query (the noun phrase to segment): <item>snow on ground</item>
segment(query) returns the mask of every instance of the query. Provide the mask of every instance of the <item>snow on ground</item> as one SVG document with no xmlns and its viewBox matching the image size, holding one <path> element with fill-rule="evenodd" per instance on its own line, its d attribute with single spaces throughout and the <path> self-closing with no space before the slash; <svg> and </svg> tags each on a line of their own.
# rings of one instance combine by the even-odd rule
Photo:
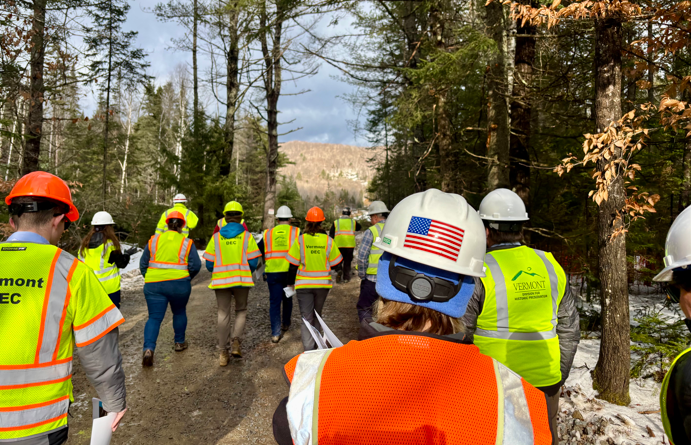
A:
<svg viewBox="0 0 691 445">
<path fill-rule="evenodd" d="M 630 383 L 631 402 L 629 406 L 621 407 L 595 398 L 596 392 L 592 387 L 592 378 L 591 373 L 597 362 L 600 345 L 600 339 L 581 340 L 576 354 L 570 375 L 564 386 L 561 400 L 559 418 L 560 444 L 611 444 L 632 445 L 636 444 L 647 445 L 667 443 L 659 411 L 659 394 L 661 385 L 652 379 L 632 379 Z"/>
</svg>

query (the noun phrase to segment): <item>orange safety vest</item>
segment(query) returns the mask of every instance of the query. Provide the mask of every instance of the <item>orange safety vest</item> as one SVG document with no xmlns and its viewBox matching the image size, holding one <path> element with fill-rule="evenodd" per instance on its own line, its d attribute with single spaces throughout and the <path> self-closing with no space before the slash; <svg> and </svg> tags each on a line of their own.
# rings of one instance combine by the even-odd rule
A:
<svg viewBox="0 0 691 445">
<path fill-rule="evenodd" d="M 352 341 L 343 347 L 306 352 L 292 359 L 284 368 L 291 385 L 286 411 L 294 443 L 327 445 L 348 444 L 405 445 L 436 444 L 474 444 L 547 445 L 552 443 L 544 394 L 497 361 L 480 353 L 476 346 L 457 343 L 432 336 L 391 333 L 363 341 Z"/>
</svg>

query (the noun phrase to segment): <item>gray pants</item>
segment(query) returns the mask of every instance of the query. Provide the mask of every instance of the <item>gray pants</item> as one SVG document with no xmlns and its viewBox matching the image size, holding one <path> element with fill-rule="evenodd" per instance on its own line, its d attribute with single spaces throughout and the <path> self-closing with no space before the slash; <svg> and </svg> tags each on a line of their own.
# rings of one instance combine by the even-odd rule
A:
<svg viewBox="0 0 691 445">
<path fill-rule="evenodd" d="M 328 288 L 303 288 L 296 291 L 299 306 L 302 317 L 313 326 L 319 330 L 321 329 L 319 324 L 314 314 L 315 309 L 321 317 L 324 304 L 330 289 Z M 304 350 L 307 351 L 317 349 L 317 346 L 308 329 L 303 323 L 301 326 L 301 333 Z"/>
<path fill-rule="evenodd" d="M 232 338 L 239 338 L 243 336 L 246 320 L 248 295 L 250 287 L 233 287 L 231 288 L 215 289 L 218 306 L 218 346 L 222 349 L 229 349 L 231 337 L 231 305 L 234 298 L 235 301 L 235 324 L 232 330 Z"/>
</svg>

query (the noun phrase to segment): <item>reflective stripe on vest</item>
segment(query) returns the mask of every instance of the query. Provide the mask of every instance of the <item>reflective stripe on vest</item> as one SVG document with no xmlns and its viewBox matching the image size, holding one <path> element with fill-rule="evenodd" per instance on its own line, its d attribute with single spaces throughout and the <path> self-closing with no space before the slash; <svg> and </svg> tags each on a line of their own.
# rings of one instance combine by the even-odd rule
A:
<svg viewBox="0 0 691 445">
<path fill-rule="evenodd" d="M 145 282 L 153 282 L 174 280 L 184 278 L 189 276 L 188 263 L 187 259 L 191 248 L 192 241 L 188 238 L 174 231 L 167 231 L 162 234 L 153 235 L 148 244 L 151 256 L 148 269 L 145 278 Z M 167 244 L 164 246 L 160 246 L 161 240 Z M 165 247 L 164 253 L 160 250 Z M 169 246 L 168 243 L 174 243 Z"/>
<path fill-rule="evenodd" d="M 65 394 L 65 396 L 44 403 L 14 407 L 12 410 L 5 411 L 4 409 L 0 411 L 0 431 L 20 430 L 39 426 L 66 418 L 71 396 Z"/>
<path fill-rule="evenodd" d="M 518 375 L 495 360 L 480 355 L 473 346 L 453 344 L 447 341 L 410 335 L 387 335 L 368 340 L 368 346 L 354 341 L 341 348 L 309 351 L 288 362 L 284 369 L 291 383 L 286 411 L 293 441 L 297 445 L 319 444 L 320 438 L 329 444 L 355 442 L 366 437 L 368 442 L 384 445 L 401 443 L 402 435 L 409 435 L 408 443 L 432 443 L 431 438 L 446 438 L 445 443 L 490 443 L 500 445 L 543 445 L 552 444 L 543 393 L 528 384 Z M 426 364 L 436 371 L 456 360 L 468 369 L 464 373 L 480 377 L 473 383 L 466 378 L 448 379 L 434 387 L 433 381 L 424 381 L 430 391 L 421 396 L 426 404 L 440 403 L 425 410 L 411 402 L 411 406 L 397 402 L 411 398 L 409 392 L 419 391 L 420 368 Z M 386 360 L 377 361 L 377 351 L 387 351 L 397 358 L 397 370 L 389 388 L 354 383 L 361 378 L 368 382 L 372 374 L 388 371 Z M 464 394 L 478 403 L 468 415 L 459 417 L 453 406 L 453 398 L 444 396 L 449 392 L 453 394 Z M 356 401 L 362 402 L 359 413 L 382 428 L 362 428 L 346 410 Z M 366 361 L 362 362 L 363 368 L 354 369 L 343 366 L 358 363 L 355 358 L 363 355 L 374 361 L 369 368 Z M 435 432 L 431 437 L 419 430 Z M 454 357 L 446 363 L 440 357 Z M 334 422 L 340 416 L 345 420 Z M 442 389 L 447 383 L 453 386 Z"/>
<path fill-rule="evenodd" d="M 334 223 L 334 231 L 335 229 L 334 237 L 334 241 L 336 242 L 336 246 L 340 248 L 342 247 L 347 248 L 354 248 L 356 244 L 355 241 L 355 231 L 354 233 L 355 224 L 353 220 L 349 218 L 338 218 Z M 347 227 L 343 227 L 344 224 Z"/>
<path fill-rule="evenodd" d="M 669 386 L 672 373 L 676 366 L 679 360 L 687 354 L 691 352 L 691 348 L 688 348 L 675 358 L 670 367 L 663 380 L 660 392 L 660 399 L 661 417 L 665 433 L 666 433 L 671 445 L 675 445 L 674 438 L 672 435 L 672 430 L 671 421 L 674 421 L 677 425 L 681 425 L 685 421 L 682 418 L 670 419 L 669 414 L 667 410 L 667 406 L 669 402 L 669 398 L 675 395 L 671 394 Z M 685 443 L 689 439 L 685 436 L 680 438 L 675 438 L 681 443 Z"/>
<path fill-rule="evenodd" d="M 115 247 L 110 240 L 106 240 L 103 244 L 95 248 L 90 249 L 86 249 L 86 255 L 82 255 L 81 250 L 79 253 L 79 259 L 93 269 L 98 279 L 103 285 L 107 293 L 112 293 L 120 290 L 120 271 L 115 264 L 108 266 L 107 260 L 109 259 L 111 252 L 115 251 Z"/>
<path fill-rule="evenodd" d="M 264 258 L 266 261 L 265 273 L 287 272 L 290 265 L 286 258 L 290 248 L 297 237 L 299 233 L 299 229 L 286 224 L 282 224 L 271 229 L 264 230 L 264 243 L 265 247 Z M 278 231 L 281 231 L 279 240 L 276 239 Z M 288 232 L 284 233 L 287 228 Z"/>
<path fill-rule="evenodd" d="M 215 251 L 214 266 L 212 274 L 212 279 L 209 288 L 213 289 L 231 287 L 242 286 L 246 287 L 254 285 L 247 257 L 247 252 L 249 244 L 249 237 L 253 235 L 244 230 L 241 235 L 237 235 L 234 239 L 242 235 L 242 244 L 237 244 L 227 247 L 222 244 L 222 237 L 220 232 L 215 233 L 213 238 Z M 237 252 L 239 247 L 242 252 Z M 223 237 L 223 240 L 227 241 L 229 240 Z"/>
<path fill-rule="evenodd" d="M 76 259 L 68 253 L 58 249 L 58 257 L 51 275 L 52 279 L 49 289 L 48 301 L 44 303 L 45 319 L 42 331 L 43 335 L 39 340 L 36 356 L 36 363 L 38 364 L 51 362 L 56 359 L 59 347 L 59 340 L 62 330 L 62 326 L 60 322 L 69 290 L 69 281 L 64 277 L 69 277 L 76 264 Z"/>
<path fill-rule="evenodd" d="M 478 316 L 475 343 L 483 354 L 489 355 L 519 374 L 535 387 L 549 386 L 561 381 L 560 353 L 556 328 L 559 302 L 565 291 L 566 278 L 561 268 L 556 269 L 552 257 L 544 252 L 523 246 L 497 250 L 487 253 L 485 263 L 489 273 L 482 280 L 486 293 L 482 313 Z"/>
<path fill-rule="evenodd" d="M 380 258 L 384 251 L 374 245 L 375 240 L 376 241 L 384 227 L 384 222 L 380 222 L 368 228 L 373 235 L 372 245 L 370 249 L 368 260 L 368 266 L 366 272 L 367 275 L 376 275 L 379 261 Z"/>
</svg>

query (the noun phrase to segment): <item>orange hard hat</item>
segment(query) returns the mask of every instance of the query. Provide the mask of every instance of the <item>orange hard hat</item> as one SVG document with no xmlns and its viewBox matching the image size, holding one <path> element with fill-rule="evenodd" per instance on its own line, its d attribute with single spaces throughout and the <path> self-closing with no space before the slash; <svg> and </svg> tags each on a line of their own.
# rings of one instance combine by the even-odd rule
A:
<svg viewBox="0 0 691 445">
<path fill-rule="evenodd" d="M 69 210 L 66 216 L 68 220 L 74 222 L 79 218 L 79 213 L 71 198 L 71 193 L 69 187 L 63 180 L 56 176 L 47 172 L 41 171 L 36 171 L 25 175 L 17 181 L 9 195 L 5 199 L 5 204 L 10 205 L 13 198 L 22 197 L 36 197 L 45 198 L 65 204 L 69 206 Z"/>
<path fill-rule="evenodd" d="M 307 212 L 306 219 L 307 221 L 312 222 L 321 222 L 325 220 L 325 216 L 323 210 L 318 207 L 313 207 Z"/>
<path fill-rule="evenodd" d="M 169 213 L 166 219 L 166 224 L 172 219 L 179 219 L 186 223 L 186 221 L 185 217 L 181 212 L 177 211 L 172 211 L 174 212 Z"/>
</svg>

